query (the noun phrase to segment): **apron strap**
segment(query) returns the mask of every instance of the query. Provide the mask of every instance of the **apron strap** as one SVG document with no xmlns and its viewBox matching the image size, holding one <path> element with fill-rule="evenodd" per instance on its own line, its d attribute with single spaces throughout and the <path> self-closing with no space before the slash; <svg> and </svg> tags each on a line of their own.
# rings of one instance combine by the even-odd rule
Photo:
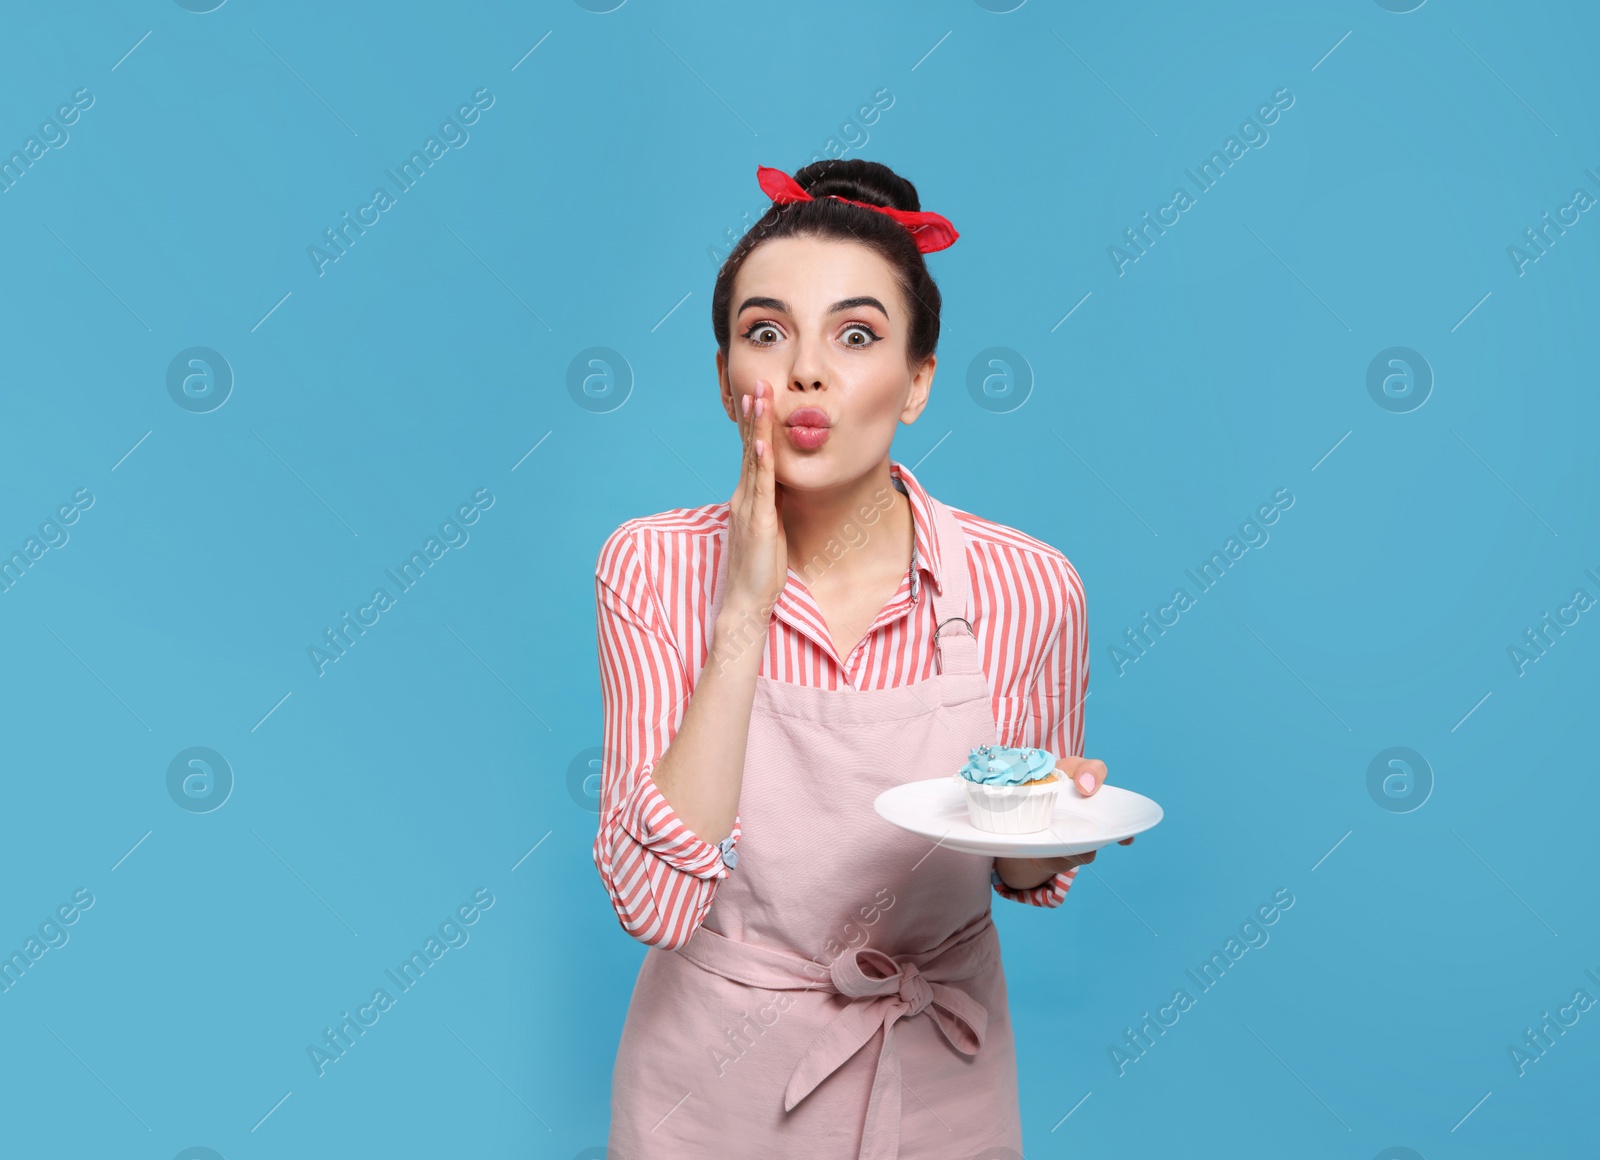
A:
<svg viewBox="0 0 1600 1160">
<path fill-rule="evenodd" d="M 942 591 L 934 585 L 933 600 L 937 624 L 935 636 L 941 674 L 966 674 L 983 672 L 977 643 L 970 620 L 971 610 L 966 538 L 952 510 L 939 500 L 930 496 L 937 529 L 942 577 Z"/>
</svg>

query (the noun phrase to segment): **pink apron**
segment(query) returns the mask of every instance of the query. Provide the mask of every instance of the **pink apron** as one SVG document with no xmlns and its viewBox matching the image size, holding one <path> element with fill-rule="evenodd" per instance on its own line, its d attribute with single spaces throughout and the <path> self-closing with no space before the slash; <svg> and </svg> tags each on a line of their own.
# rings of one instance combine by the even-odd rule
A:
<svg viewBox="0 0 1600 1160">
<path fill-rule="evenodd" d="M 924 682 L 882 690 L 824 690 L 757 677 L 741 793 L 737 865 L 721 883 L 704 922 L 678 951 L 651 948 L 637 978 L 614 1066 L 609 1147 L 616 1160 L 678 1160 L 749 1156 L 767 1160 L 963 1160 L 1022 1147 L 1013 1037 L 998 938 L 990 912 L 992 858 L 959 853 L 895 827 L 875 814 L 873 799 L 892 785 L 953 773 L 975 745 L 997 741 L 991 698 L 967 615 L 966 539 L 948 506 L 933 504 L 946 566 L 943 595 L 934 592 L 940 672 Z M 728 559 L 724 538 L 708 624 L 720 607 Z"/>
</svg>

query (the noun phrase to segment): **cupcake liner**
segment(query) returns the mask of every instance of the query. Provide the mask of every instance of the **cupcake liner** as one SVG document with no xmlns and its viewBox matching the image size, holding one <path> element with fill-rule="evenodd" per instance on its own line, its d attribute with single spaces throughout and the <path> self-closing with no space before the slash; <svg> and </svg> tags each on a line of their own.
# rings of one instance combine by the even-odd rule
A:
<svg viewBox="0 0 1600 1160">
<path fill-rule="evenodd" d="M 952 776 L 965 788 L 970 822 L 974 827 L 989 832 L 1013 834 L 1032 833 L 1047 829 L 1052 821 L 1057 794 L 1065 783 L 1064 777 L 1058 775 L 1051 781 L 1028 785 L 991 785 L 973 782 L 957 773 Z"/>
</svg>

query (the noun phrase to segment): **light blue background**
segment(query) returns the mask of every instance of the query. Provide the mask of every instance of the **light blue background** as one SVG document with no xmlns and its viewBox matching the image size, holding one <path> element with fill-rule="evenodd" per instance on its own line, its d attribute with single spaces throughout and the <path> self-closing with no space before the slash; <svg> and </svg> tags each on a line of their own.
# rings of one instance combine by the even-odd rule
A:
<svg viewBox="0 0 1600 1160">
<path fill-rule="evenodd" d="M 95 502 L 0 598 L 6 722 L 0 945 L 17 950 L 78 887 L 96 902 L 0 999 L 6 1154 L 162 1158 L 199 1145 L 235 1158 L 305 1155 L 595 1156 L 605 1137 L 611 1063 L 642 948 L 617 926 L 590 858 L 596 820 L 580 764 L 600 741 L 592 572 L 600 541 L 626 517 L 728 498 L 737 475 L 736 435 L 716 401 L 709 309 L 715 258 L 764 207 L 754 167 L 794 168 L 860 134 L 843 123 L 880 89 L 893 95 L 856 155 L 893 165 L 963 236 L 929 261 L 945 297 L 941 362 L 930 407 L 893 450 L 938 497 L 1060 546 L 1087 585 L 1092 661 L 1086 751 L 1167 809 L 1161 827 L 1096 861 L 1058 911 L 995 902 L 1017 1024 L 1027 1156 L 1373 1157 L 1397 1145 L 1434 1158 L 1595 1155 L 1600 1010 L 1590 1011 L 1521 1076 L 1507 1049 L 1597 974 L 1595 718 L 1600 611 L 1589 611 L 1520 676 L 1506 650 L 1581 587 L 1600 598 L 1594 467 L 1597 214 L 1586 213 L 1520 274 L 1506 249 L 1600 178 L 1593 70 L 1600 20 L 1575 0 L 1523 13 L 1437 0 L 1402 15 L 1375 4 L 1026 5 L 1002 15 L 967 0 L 778 6 L 633 0 L 605 15 L 571 3 L 341 6 L 232 0 L 208 15 L 156 1 L 6 9 L 0 150 L 9 155 L 81 87 L 95 103 L 0 199 L 5 275 L 0 550 L 15 552 L 81 487 Z M 481 887 L 496 900 L 454 949 L 319 1078 L 306 1050 Z M 320 677 L 306 650 L 483 487 L 495 498 L 460 545 Z M 320 276 L 307 251 L 479 88 L 495 97 L 470 134 Z M 1121 276 L 1106 252 L 1281 87 L 1296 98 L 1276 126 Z M 1121 675 L 1109 649 L 1281 487 L 1296 498 L 1269 534 Z M 193 745 L 220 751 L 236 780 L 220 809 L 191 814 L 167 794 L 168 763 Z M 167 393 L 168 364 L 193 345 L 220 351 L 237 381 L 221 408 L 193 414 Z M 1367 364 L 1391 345 L 1418 351 L 1436 380 L 1423 407 L 1394 414 L 1367 393 Z M 1423 754 L 1434 782 L 1422 807 L 1393 813 L 1367 792 L 1368 763 L 1394 745 Z M 1296 903 L 1209 993 L 1186 978 L 1281 887 Z M 1122 1074 L 1109 1057 L 1127 1029 L 1187 985 L 1199 1001 Z M 567 389 L 573 357 L 595 345 L 619 360 L 615 410 L 584 408 Z M 981 405 L 966 385 L 977 352 L 1000 346 L 1032 392 Z"/>
</svg>

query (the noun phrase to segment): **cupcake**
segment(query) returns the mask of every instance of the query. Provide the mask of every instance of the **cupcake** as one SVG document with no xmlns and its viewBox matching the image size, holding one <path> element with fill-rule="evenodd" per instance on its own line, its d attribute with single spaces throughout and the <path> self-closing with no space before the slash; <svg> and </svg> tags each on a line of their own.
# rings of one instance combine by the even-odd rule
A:
<svg viewBox="0 0 1600 1160">
<path fill-rule="evenodd" d="M 953 776 L 965 787 L 970 821 L 977 829 L 999 833 L 1029 833 L 1047 829 L 1051 823 L 1057 794 L 1064 783 L 1064 775 L 1057 769 L 1055 756 L 1043 749 L 1028 747 L 1021 748 L 985 744 L 972 749 L 965 764 Z"/>
</svg>

